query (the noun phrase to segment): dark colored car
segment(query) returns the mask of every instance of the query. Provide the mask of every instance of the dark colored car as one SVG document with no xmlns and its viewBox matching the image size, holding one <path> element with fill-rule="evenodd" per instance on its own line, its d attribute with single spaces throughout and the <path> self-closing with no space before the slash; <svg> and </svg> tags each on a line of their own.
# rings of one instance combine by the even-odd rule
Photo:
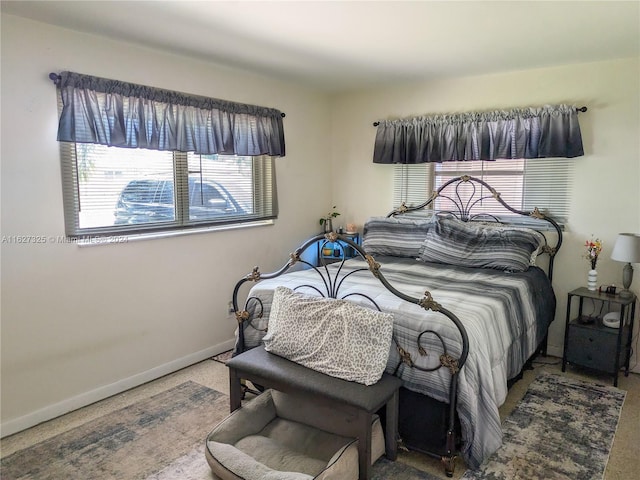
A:
<svg viewBox="0 0 640 480">
<path fill-rule="evenodd" d="M 174 203 L 174 181 L 165 179 L 145 179 L 131 180 L 121 192 L 115 208 L 115 224 L 135 224 L 175 220 Z M 226 215 L 242 215 L 246 212 L 223 186 L 216 182 L 189 178 L 189 220 L 204 220 Z"/>
</svg>

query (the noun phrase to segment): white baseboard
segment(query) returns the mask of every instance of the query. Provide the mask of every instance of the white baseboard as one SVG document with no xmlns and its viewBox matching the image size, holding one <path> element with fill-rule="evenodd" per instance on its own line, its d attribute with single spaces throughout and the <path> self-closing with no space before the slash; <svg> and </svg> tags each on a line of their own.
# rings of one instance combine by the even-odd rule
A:
<svg viewBox="0 0 640 480">
<path fill-rule="evenodd" d="M 231 339 L 224 342 L 132 376 L 67 399 L 15 419 L 9 420 L 0 425 L 0 437 L 8 436 L 88 405 L 125 391 L 179 370 L 233 348 L 235 340 Z"/>
</svg>

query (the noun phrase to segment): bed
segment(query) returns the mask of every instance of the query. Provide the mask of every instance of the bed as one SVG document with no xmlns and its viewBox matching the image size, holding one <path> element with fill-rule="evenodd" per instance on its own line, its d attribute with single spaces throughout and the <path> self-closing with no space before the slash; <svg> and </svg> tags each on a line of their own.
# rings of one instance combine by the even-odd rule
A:
<svg viewBox="0 0 640 480">
<path fill-rule="evenodd" d="M 393 334 L 385 371 L 402 379 L 400 406 L 400 442 L 404 447 L 440 457 L 448 475 L 452 475 L 457 455 L 461 455 L 468 467 L 476 468 L 502 444 L 502 433 L 498 409 L 505 400 L 509 387 L 535 355 L 546 352 L 547 332 L 555 314 L 556 301 L 552 286 L 553 260 L 562 242 L 562 232 L 557 222 L 537 210 L 520 211 L 506 204 L 495 189 L 480 179 L 464 176 L 445 182 L 426 203 L 413 208 L 403 206 L 384 217 L 373 217 L 365 224 L 362 245 L 333 232 L 313 237 L 300 246 L 280 270 L 265 274 L 256 267 L 236 284 L 232 298 L 238 323 L 235 354 L 259 345 L 268 330 L 270 310 L 275 288 L 284 287 L 310 295 L 343 299 L 393 315 Z M 328 265 L 304 260 L 305 252 L 314 250 L 318 244 L 351 251 L 355 257 Z M 500 216 L 481 212 L 488 202 L 499 204 L 509 215 L 527 219 L 533 227 L 505 225 Z M 415 215 L 434 205 L 437 198 L 448 208 L 426 215 Z M 241 286 L 247 282 L 254 282 L 244 302 L 240 301 Z M 365 348 L 356 342 L 346 342 L 338 348 Z"/>
</svg>

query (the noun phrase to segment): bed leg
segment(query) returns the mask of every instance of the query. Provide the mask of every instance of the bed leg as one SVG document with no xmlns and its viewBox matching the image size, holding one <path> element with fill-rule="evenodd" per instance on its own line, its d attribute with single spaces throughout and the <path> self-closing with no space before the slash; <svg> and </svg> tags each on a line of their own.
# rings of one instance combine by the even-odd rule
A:
<svg viewBox="0 0 640 480">
<path fill-rule="evenodd" d="M 445 471 L 447 477 L 453 477 L 455 469 L 456 455 L 452 455 L 448 456 L 442 456 L 441 458 L 441 462 L 443 463 Z"/>
<path fill-rule="evenodd" d="M 447 477 L 453 477 L 454 471 L 455 469 L 456 455 L 453 453 L 455 448 L 455 435 L 453 430 L 448 430 L 446 444 L 447 442 L 447 449 L 448 455 L 443 455 L 441 458 L 441 462 L 443 463 Z"/>
</svg>

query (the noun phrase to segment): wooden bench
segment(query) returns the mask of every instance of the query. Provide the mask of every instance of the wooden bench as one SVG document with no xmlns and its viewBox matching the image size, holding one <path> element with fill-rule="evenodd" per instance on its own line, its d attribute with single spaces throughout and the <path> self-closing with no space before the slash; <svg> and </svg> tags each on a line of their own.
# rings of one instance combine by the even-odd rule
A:
<svg viewBox="0 0 640 480">
<path fill-rule="evenodd" d="M 356 435 L 358 441 L 359 480 L 369 480 L 371 475 L 371 442 L 373 415 L 385 406 L 385 456 L 391 460 L 395 460 L 397 456 L 398 414 L 398 393 L 401 382 L 399 378 L 385 374 L 376 384 L 369 386 L 332 377 L 270 353 L 260 346 L 237 355 L 227 362 L 230 375 L 230 408 L 232 412 L 240 408 L 243 395 L 242 378 L 264 387 L 304 397 L 306 401 L 320 403 L 336 408 L 353 412 L 356 419 Z"/>
</svg>

